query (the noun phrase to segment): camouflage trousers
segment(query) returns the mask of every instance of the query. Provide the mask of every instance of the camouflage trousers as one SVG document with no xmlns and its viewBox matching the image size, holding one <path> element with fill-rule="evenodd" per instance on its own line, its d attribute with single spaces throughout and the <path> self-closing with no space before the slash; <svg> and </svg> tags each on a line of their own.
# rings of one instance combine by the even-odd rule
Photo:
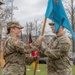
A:
<svg viewBox="0 0 75 75">
<path fill-rule="evenodd" d="M 25 67 L 16 63 L 12 64 L 9 63 L 3 68 L 2 75 L 26 75 L 25 72 Z"/>
<path fill-rule="evenodd" d="M 72 68 L 68 69 L 65 69 L 60 71 L 60 70 L 56 72 L 52 72 L 48 71 L 48 75 L 72 75 Z"/>
</svg>

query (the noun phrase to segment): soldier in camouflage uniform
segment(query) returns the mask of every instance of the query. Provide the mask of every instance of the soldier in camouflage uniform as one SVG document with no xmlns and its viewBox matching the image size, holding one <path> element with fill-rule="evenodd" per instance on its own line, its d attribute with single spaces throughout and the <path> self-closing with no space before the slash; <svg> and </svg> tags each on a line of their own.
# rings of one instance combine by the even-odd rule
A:
<svg viewBox="0 0 75 75">
<path fill-rule="evenodd" d="M 31 46 L 27 45 L 21 41 L 18 37 L 19 36 L 20 36 L 21 29 L 24 28 L 17 22 L 8 22 L 7 25 L 7 29 L 8 33 L 7 31 L 8 36 L 6 42 L 5 41 L 4 52 L 4 56 L 5 62 L 6 62 L 4 67 L 3 70 L 3 74 L 1 75 L 26 75 L 25 68 L 26 70 L 26 61 L 27 63 L 27 64 L 31 64 L 32 62 L 36 60 L 36 58 L 30 57 L 31 58 L 27 57 L 26 56 L 27 53 L 32 53 L 30 52 L 34 51 L 38 49 L 35 47 L 31 48 L 29 47 Z"/>
<path fill-rule="evenodd" d="M 55 36 L 49 41 L 48 45 L 44 44 L 42 44 L 42 51 L 48 58 L 47 62 L 48 68 L 48 75 L 72 75 L 72 70 L 70 62 L 68 55 L 69 51 L 70 51 L 71 45 L 70 39 L 66 36 L 63 30 L 64 30 L 64 27 L 60 26 L 60 28 L 56 34 L 56 36 Z M 52 32 L 54 32 L 54 28 L 55 30 L 54 26 L 54 22 L 48 24 L 51 26 Z"/>
</svg>

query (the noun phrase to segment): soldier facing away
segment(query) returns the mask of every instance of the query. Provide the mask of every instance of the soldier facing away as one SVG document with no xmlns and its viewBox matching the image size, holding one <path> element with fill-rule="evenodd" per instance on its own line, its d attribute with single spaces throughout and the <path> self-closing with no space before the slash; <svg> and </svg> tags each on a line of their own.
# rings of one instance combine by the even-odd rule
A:
<svg viewBox="0 0 75 75">
<path fill-rule="evenodd" d="M 72 75 L 72 70 L 70 61 L 68 56 L 69 50 L 70 52 L 71 44 L 70 39 L 66 36 L 64 31 L 64 27 L 60 26 L 60 27 L 57 33 L 56 32 L 56 36 L 55 36 L 49 41 L 48 45 L 47 45 L 43 43 L 42 46 L 41 51 L 48 57 L 47 62 L 48 70 L 48 74 L 46 75 Z M 49 23 L 49 24 L 52 30 L 53 33 L 55 29 L 55 27 L 54 22 L 53 22 Z"/>
<path fill-rule="evenodd" d="M 21 41 L 18 37 L 20 36 L 20 32 L 21 32 L 23 27 L 17 22 L 8 22 L 7 25 L 7 32 L 8 36 L 7 39 L 5 43 L 4 50 L 4 56 L 5 62 L 6 62 L 4 66 L 2 75 L 26 75 L 26 63 L 29 64 L 31 64 L 34 60 L 35 62 L 36 58 L 30 57 L 31 58 L 26 57 L 27 52 L 28 53 L 32 53 L 30 52 L 37 50 L 37 46 L 36 48 L 37 44 L 36 45 L 37 41 L 34 43 L 35 47 L 31 48 L 30 49 L 30 45 L 27 45 Z"/>
</svg>

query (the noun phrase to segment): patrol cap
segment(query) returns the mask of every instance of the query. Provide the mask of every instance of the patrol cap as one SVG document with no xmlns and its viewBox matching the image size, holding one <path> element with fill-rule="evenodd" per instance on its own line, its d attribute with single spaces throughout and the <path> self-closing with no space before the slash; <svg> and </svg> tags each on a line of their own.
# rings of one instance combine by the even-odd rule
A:
<svg viewBox="0 0 75 75">
<path fill-rule="evenodd" d="M 24 28 L 18 23 L 20 22 L 14 21 L 15 22 L 12 21 L 10 22 L 8 22 L 7 25 L 7 29 L 14 27 L 16 27 L 22 29 Z"/>
<path fill-rule="evenodd" d="M 48 24 L 50 25 L 54 25 L 56 24 L 52 21 Z"/>
<path fill-rule="evenodd" d="M 0 0 L 0 5 L 4 4 L 3 1 L 4 0 Z"/>
</svg>

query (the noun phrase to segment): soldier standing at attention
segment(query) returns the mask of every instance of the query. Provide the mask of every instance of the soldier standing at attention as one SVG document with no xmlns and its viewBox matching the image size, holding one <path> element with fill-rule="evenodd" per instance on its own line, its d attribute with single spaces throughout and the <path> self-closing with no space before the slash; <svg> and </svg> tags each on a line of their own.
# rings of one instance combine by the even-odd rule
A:
<svg viewBox="0 0 75 75">
<path fill-rule="evenodd" d="M 56 36 L 55 36 L 49 41 L 48 45 L 43 43 L 42 46 L 41 51 L 48 57 L 47 62 L 48 70 L 48 74 L 46 75 L 72 75 L 72 70 L 70 62 L 68 55 L 69 52 L 71 48 L 71 44 L 70 39 L 66 36 L 64 31 L 64 27 L 60 26 L 60 27 L 57 33 L 56 32 Z M 52 30 L 53 33 L 55 29 L 55 27 L 54 22 L 53 22 L 49 23 L 49 24 Z"/>
<path fill-rule="evenodd" d="M 27 63 L 27 64 L 31 64 L 32 62 L 36 60 L 36 58 L 32 58 L 34 57 L 30 58 L 26 57 L 25 54 L 30 53 L 33 51 L 37 50 L 37 46 L 36 48 L 37 44 L 36 45 L 37 41 L 36 42 L 35 44 L 34 42 L 35 46 L 36 47 L 30 48 L 30 45 L 27 45 L 21 41 L 18 37 L 19 37 L 23 27 L 17 22 L 8 22 L 7 25 L 7 32 L 8 36 L 6 42 L 5 41 L 4 52 L 4 56 L 5 62 L 6 62 L 4 66 L 2 75 L 26 75 L 26 61 Z"/>
</svg>

